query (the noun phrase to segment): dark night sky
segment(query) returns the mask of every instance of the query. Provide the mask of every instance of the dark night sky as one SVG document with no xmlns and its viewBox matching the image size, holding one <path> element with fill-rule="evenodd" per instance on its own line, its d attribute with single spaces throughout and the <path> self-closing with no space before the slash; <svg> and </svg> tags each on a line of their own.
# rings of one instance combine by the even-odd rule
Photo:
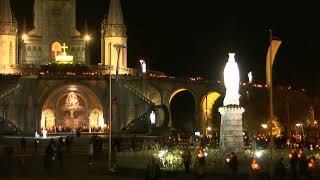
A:
<svg viewBox="0 0 320 180">
<path fill-rule="evenodd" d="M 283 43 L 278 52 L 274 66 L 274 78 L 276 84 L 291 85 L 298 88 L 306 88 L 309 92 L 316 93 L 320 90 L 320 77 L 318 52 L 320 52 L 319 37 L 319 17 L 316 4 L 305 1 L 299 3 L 281 4 L 276 0 L 262 1 L 218 1 L 207 0 L 199 1 L 173 0 L 122 0 L 123 7 L 128 37 L 128 63 L 130 67 L 138 67 L 138 60 L 143 57 L 146 61 L 150 69 L 162 71 L 173 76 L 200 76 L 210 79 L 222 79 L 223 68 L 226 61 L 228 52 L 235 52 L 241 69 L 242 81 L 247 81 L 246 73 L 250 70 L 254 71 L 254 82 L 264 82 L 265 76 L 265 57 L 268 45 L 268 29 L 272 28 L 274 35 L 282 39 Z M 84 18 L 88 21 L 89 29 L 94 37 L 92 44 L 92 62 L 96 63 L 100 56 L 100 24 L 104 15 L 107 11 L 109 0 L 77 0 L 78 30 L 83 30 Z M 21 22 L 26 16 L 29 28 L 32 28 L 32 0 L 13 0 L 16 17 Z"/>
</svg>

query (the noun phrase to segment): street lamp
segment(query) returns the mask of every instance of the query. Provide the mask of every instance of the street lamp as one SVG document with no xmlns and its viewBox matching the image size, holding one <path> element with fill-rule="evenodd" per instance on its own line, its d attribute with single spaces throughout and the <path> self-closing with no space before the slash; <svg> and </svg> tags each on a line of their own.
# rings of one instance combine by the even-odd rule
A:
<svg viewBox="0 0 320 180">
<path fill-rule="evenodd" d="M 85 47 L 85 58 L 88 66 L 90 64 L 89 60 L 90 54 L 88 46 L 89 41 L 91 40 L 91 36 L 88 34 L 87 33 L 84 37 Z"/>
<path fill-rule="evenodd" d="M 28 35 L 24 33 L 23 33 L 21 37 L 23 41 L 26 41 L 28 39 Z"/>
<path fill-rule="evenodd" d="M 261 126 L 263 129 L 267 129 L 268 127 L 268 125 L 266 124 L 261 124 Z"/>
<path fill-rule="evenodd" d="M 91 36 L 87 34 L 87 35 L 84 36 L 84 40 L 87 42 L 91 40 Z"/>
<path fill-rule="evenodd" d="M 297 128 L 301 127 L 302 134 L 302 138 L 304 141 L 304 135 L 303 124 L 301 123 L 296 123 L 295 127 L 296 125 L 296 134 L 299 134 L 297 132 Z"/>
</svg>

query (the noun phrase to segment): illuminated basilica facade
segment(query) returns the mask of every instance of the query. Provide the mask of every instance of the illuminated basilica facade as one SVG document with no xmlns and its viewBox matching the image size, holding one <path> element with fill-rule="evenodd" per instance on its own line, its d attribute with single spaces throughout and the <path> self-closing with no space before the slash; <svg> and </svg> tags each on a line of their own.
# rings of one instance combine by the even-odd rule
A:
<svg viewBox="0 0 320 180">
<path fill-rule="evenodd" d="M 183 91 L 190 91 L 195 99 L 195 117 L 192 118 L 196 128 L 204 131 L 208 120 L 211 116 L 213 103 L 220 97 L 221 92 L 217 92 L 216 86 L 210 86 L 193 78 L 186 80 L 177 80 L 160 72 L 146 70 L 146 65 L 142 66 L 143 71 L 127 67 L 127 37 L 120 0 L 110 0 L 108 12 L 105 18 L 101 23 L 101 60 L 99 65 L 89 65 L 86 49 L 86 36 L 76 29 L 76 0 L 34 0 L 34 29 L 28 32 L 18 28 L 17 23 L 11 11 L 9 0 L 0 0 L 0 76 L 1 80 L 0 95 L 0 131 L 4 119 L 6 123 L 16 127 L 25 133 L 33 133 L 42 129 L 51 129 L 55 127 L 85 127 L 108 128 L 111 119 L 113 132 L 121 132 L 129 129 L 135 132 L 150 131 L 150 127 L 171 127 L 170 102 L 175 95 Z"/>
<path fill-rule="evenodd" d="M 34 29 L 28 32 L 23 29 L 19 29 L 21 38 L 17 33 L 18 29 L 17 24 L 11 12 L 9 0 L 1 0 L 0 23 L 0 65 L 5 66 L 11 66 L 28 64 L 43 65 L 54 62 L 56 56 L 62 53 L 62 46 L 64 42 L 68 47 L 68 53 L 74 57 L 73 63 L 89 64 L 85 46 L 88 39 L 76 29 L 76 0 L 34 0 Z M 101 48 L 101 64 L 106 65 L 117 66 L 118 50 L 120 50 L 118 67 L 121 73 L 126 73 L 127 63 L 127 57 L 126 48 L 127 44 L 126 29 L 124 23 L 120 0 L 111 0 L 108 14 L 102 23 L 101 28 L 102 35 Z"/>
</svg>

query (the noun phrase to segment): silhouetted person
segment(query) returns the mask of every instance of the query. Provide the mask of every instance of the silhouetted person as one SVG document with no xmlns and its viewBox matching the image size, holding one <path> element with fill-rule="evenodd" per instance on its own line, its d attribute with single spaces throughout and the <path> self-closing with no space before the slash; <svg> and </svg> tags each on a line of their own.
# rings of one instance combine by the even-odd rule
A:
<svg viewBox="0 0 320 180">
<path fill-rule="evenodd" d="M 134 152 L 136 148 L 136 135 L 134 135 L 131 141 L 131 148 Z"/>
<path fill-rule="evenodd" d="M 292 155 L 289 162 L 290 166 L 290 172 L 293 178 L 296 177 L 297 174 L 296 170 L 297 171 L 298 155 L 296 151 L 294 150 L 292 150 L 291 155 Z"/>
<path fill-rule="evenodd" d="M 233 175 L 234 174 L 237 172 L 238 168 L 238 162 L 237 157 L 234 153 L 233 151 L 230 155 L 230 167 Z"/>
<path fill-rule="evenodd" d="M 284 162 L 284 158 L 281 157 L 276 163 L 275 168 L 274 177 L 275 175 L 275 180 L 283 180 L 285 178 L 286 174 L 286 168 Z"/>
<path fill-rule="evenodd" d="M 88 165 L 91 166 L 93 163 L 94 149 L 93 143 L 93 139 L 91 139 L 89 144 L 88 157 L 89 157 L 88 161 Z"/>
<path fill-rule="evenodd" d="M 20 141 L 21 148 L 21 152 L 25 152 L 26 150 L 26 140 L 23 136 Z"/>
<path fill-rule="evenodd" d="M 300 177 L 303 178 L 304 178 L 307 172 L 308 168 L 308 160 L 307 160 L 305 155 L 303 154 L 305 153 L 301 153 L 298 160 L 299 174 Z"/>
<path fill-rule="evenodd" d="M 160 168 L 158 164 L 156 162 L 155 158 L 152 157 L 150 162 L 148 164 L 146 170 L 145 176 L 145 180 L 156 180 L 160 178 Z"/>
<path fill-rule="evenodd" d="M 63 160 L 64 146 L 62 141 L 59 141 L 57 148 L 57 156 L 59 163 L 59 167 L 62 168 L 63 168 Z"/>
<path fill-rule="evenodd" d="M 185 172 L 188 173 L 189 173 L 190 166 L 191 160 L 191 154 L 188 148 L 186 147 L 184 151 L 183 152 L 182 157 L 185 169 Z"/>
<path fill-rule="evenodd" d="M 33 143 L 34 147 L 34 152 L 37 152 L 39 142 L 41 142 L 37 139 L 34 139 Z"/>
</svg>

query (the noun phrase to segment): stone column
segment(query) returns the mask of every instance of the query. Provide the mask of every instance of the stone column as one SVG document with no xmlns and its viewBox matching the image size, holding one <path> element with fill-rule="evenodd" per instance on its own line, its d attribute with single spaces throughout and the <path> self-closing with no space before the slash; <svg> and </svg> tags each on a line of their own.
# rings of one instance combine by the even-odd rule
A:
<svg viewBox="0 0 320 180">
<path fill-rule="evenodd" d="M 229 106 L 224 106 L 219 108 L 219 111 L 221 115 L 220 139 L 220 149 L 223 154 L 225 154 L 233 152 L 242 152 L 244 147 L 243 138 L 242 116 L 242 115 L 245 110 L 243 107 L 236 105 L 227 105 Z"/>
</svg>

